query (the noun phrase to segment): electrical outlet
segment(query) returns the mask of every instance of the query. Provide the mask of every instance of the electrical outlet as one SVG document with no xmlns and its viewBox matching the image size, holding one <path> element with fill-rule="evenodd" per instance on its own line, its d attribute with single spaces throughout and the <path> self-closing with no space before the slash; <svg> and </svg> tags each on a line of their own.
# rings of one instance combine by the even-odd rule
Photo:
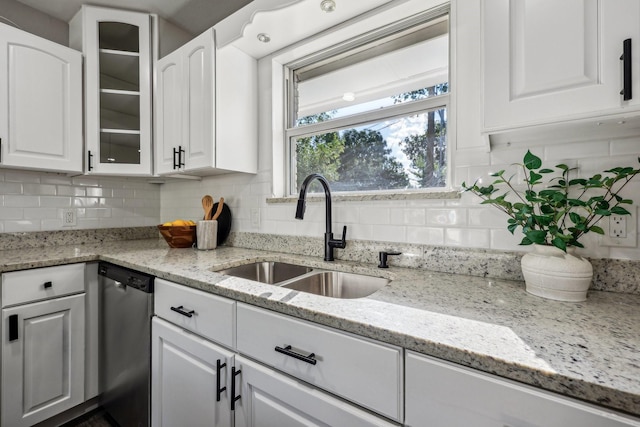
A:
<svg viewBox="0 0 640 427">
<path fill-rule="evenodd" d="M 625 207 L 632 215 L 612 215 L 602 220 L 605 234 L 601 238 L 601 243 L 603 246 L 620 247 L 637 247 L 637 222 L 638 224 L 637 209 L 637 206 Z"/>
<path fill-rule="evenodd" d="M 64 209 L 63 212 L 63 226 L 67 227 L 68 226 L 76 226 L 77 224 L 76 213 L 74 209 Z"/>
<path fill-rule="evenodd" d="M 611 215 L 609 218 L 609 236 L 615 238 L 627 238 L 627 221 L 626 216 L 618 215 Z"/>
</svg>

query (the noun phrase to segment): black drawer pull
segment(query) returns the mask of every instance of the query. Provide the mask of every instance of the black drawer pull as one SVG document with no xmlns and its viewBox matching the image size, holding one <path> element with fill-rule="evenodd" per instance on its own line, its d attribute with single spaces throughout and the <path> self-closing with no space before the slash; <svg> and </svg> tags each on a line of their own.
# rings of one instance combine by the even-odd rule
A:
<svg viewBox="0 0 640 427">
<path fill-rule="evenodd" d="M 44 289 L 47 289 L 52 287 L 52 282 L 50 281 L 48 281 L 43 284 Z"/>
<path fill-rule="evenodd" d="M 317 361 L 315 358 L 315 353 L 312 353 L 306 356 L 295 352 L 291 350 L 293 346 L 288 345 L 284 348 L 277 346 L 275 347 L 275 351 L 292 357 L 310 364 L 316 365 Z"/>
<path fill-rule="evenodd" d="M 235 402 L 240 399 L 241 399 L 241 395 L 236 395 L 236 377 L 241 373 L 240 369 L 236 370 L 236 366 L 232 367 L 231 390 L 231 411 L 235 410 Z"/>
<path fill-rule="evenodd" d="M 226 363 L 222 363 L 220 359 L 217 359 L 216 376 L 216 400 L 218 403 L 221 399 L 221 396 L 222 392 L 226 390 L 226 386 L 222 387 L 221 386 L 221 372 L 222 368 L 226 367 L 228 365 Z"/>
<path fill-rule="evenodd" d="M 171 310 L 176 312 L 187 317 L 191 318 L 195 313 L 195 311 L 194 310 L 186 311 L 182 305 L 178 307 L 171 307 Z"/>
<path fill-rule="evenodd" d="M 18 339 L 18 315 L 9 315 L 9 342 L 14 341 Z"/>
</svg>

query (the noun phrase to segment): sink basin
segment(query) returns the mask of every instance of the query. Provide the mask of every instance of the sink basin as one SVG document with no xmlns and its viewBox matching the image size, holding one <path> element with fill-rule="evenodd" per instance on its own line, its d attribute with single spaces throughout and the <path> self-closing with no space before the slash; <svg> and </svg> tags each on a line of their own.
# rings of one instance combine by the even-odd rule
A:
<svg viewBox="0 0 640 427">
<path fill-rule="evenodd" d="M 282 285 L 281 287 L 300 291 L 329 297 L 345 299 L 361 298 L 370 295 L 383 287 L 389 283 L 389 279 L 350 273 L 330 271 L 312 272 L 297 279 L 292 280 Z"/>
<path fill-rule="evenodd" d="M 311 272 L 313 268 L 302 266 L 279 262 L 256 262 L 226 269 L 218 272 L 223 274 L 242 278 L 269 284 L 276 284 L 302 275 Z"/>
</svg>

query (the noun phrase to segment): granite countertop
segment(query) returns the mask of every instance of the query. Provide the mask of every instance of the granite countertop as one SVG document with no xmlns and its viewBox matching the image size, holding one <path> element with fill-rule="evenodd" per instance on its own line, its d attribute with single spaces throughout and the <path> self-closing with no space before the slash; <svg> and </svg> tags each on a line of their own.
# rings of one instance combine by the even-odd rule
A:
<svg viewBox="0 0 640 427">
<path fill-rule="evenodd" d="M 591 291 L 585 303 L 565 303 L 548 300 L 526 294 L 523 282 L 498 280 L 404 268 L 379 269 L 374 266 L 342 261 L 328 263 L 319 258 L 231 247 L 221 247 L 212 251 L 198 251 L 194 249 L 169 249 L 164 241 L 152 239 L 84 245 L 55 246 L 7 251 L 0 251 L 0 272 L 71 263 L 101 260 L 112 262 L 192 287 L 388 343 L 556 392 L 640 416 L 640 295 Z M 213 271 L 249 262 L 262 260 L 291 262 L 315 267 L 382 276 L 392 279 L 390 284 L 368 297 L 348 300 L 328 298 L 226 276 Z"/>
</svg>

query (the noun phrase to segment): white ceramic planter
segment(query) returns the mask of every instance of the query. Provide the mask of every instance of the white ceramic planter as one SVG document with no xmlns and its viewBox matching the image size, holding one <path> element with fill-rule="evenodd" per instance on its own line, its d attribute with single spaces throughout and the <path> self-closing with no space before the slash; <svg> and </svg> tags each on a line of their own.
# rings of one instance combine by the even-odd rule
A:
<svg viewBox="0 0 640 427">
<path fill-rule="evenodd" d="M 534 245 L 534 252 L 525 254 L 520 262 L 526 285 L 526 291 L 534 295 L 555 300 L 573 302 L 585 301 L 587 293 L 592 281 L 593 271 L 591 263 L 582 257 L 578 257 L 552 246 Z"/>
</svg>

